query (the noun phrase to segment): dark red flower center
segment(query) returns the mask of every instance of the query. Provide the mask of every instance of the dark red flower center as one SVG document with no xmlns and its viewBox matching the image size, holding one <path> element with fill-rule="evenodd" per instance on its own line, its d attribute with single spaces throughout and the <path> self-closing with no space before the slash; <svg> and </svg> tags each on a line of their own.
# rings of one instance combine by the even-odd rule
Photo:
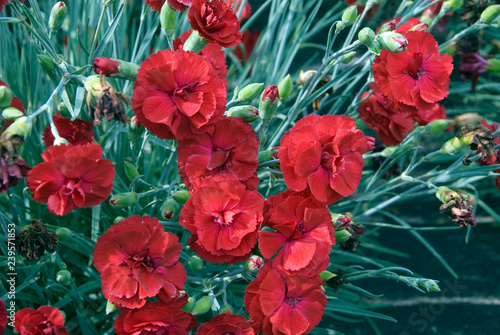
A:
<svg viewBox="0 0 500 335">
<path fill-rule="evenodd" d="M 145 326 L 139 334 L 140 335 L 166 335 L 170 334 L 167 328 L 161 326 L 151 325 L 147 325 L 149 326 Z"/>
<path fill-rule="evenodd" d="M 225 212 L 213 213 L 212 214 L 213 218 L 213 222 L 218 224 L 222 226 L 230 226 L 233 221 L 233 217 L 238 213 L 234 211 L 223 211 Z"/>
<path fill-rule="evenodd" d="M 49 319 L 38 324 L 34 330 L 32 334 L 35 335 L 49 335 L 56 334 L 56 329 L 55 331 L 54 324 Z"/>
<path fill-rule="evenodd" d="M 329 170 L 333 173 L 337 172 L 337 167 L 341 165 L 344 159 L 340 152 L 338 146 L 332 143 L 329 143 L 323 146 L 323 151 L 321 159 L 321 164 L 324 169 Z"/>
<path fill-rule="evenodd" d="M 191 93 L 196 85 L 192 85 L 194 86 L 187 86 L 176 88 L 173 93 L 174 96 L 177 97 L 181 98 L 187 101 L 189 100 L 189 93 Z"/>
<path fill-rule="evenodd" d="M 216 148 L 212 151 L 211 155 L 210 160 L 207 166 L 207 169 L 212 170 L 218 168 L 222 168 L 226 163 L 233 148 L 227 150 Z"/>
<path fill-rule="evenodd" d="M 63 195 L 71 195 L 74 191 L 75 189 L 80 188 L 80 179 L 78 178 L 74 178 L 76 179 L 69 179 L 64 186 L 62 192 Z"/>
<path fill-rule="evenodd" d="M 283 300 L 292 307 L 294 307 L 299 303 L 301 302 L 301 298 L 298 297 L 296 298 L 287 297 Z"/>
<path fill-rule="evenodd" d="M 138 268 L 142 266 L 147 268 L 149 270 L 148 271 L 153 269 L 156 268 L 156 267 L 149 256 L 145 256 L 135 255 L 131 257 L 129 258 L 131 259 L 125 261 L 130 268 Z"/>
<path fill-rule="evenodd" d="M 206 30 L 210 32 L 217 31 L 223 29 L 226 25 L 222 19 L 226 14 L 227 10 L 227 5 L 219 14 L 217 8 L 209 3 L 205 2 L 202 7 L 201 13 L 204 18 L 204 25 Z"/>
<path fill-rule="evenodd" d="M 421 75 L 423 74 L 421 68 L 423 61 L 423 57 L 422 53 L 418 52 L 419 53 L 414 53 L 414 56 L 407 66 L 407 73 L 413 78 L 417 80 L 419 80 Z"/>
<path fill-rule="evenodd" d="M 302 221 L 301 221 L 297 223 L 296 228 L 297 231 L 301 233 L 299 234 L 304 234 L 305 232 L 304 226 L 304 222 Z"/>
<path fill-rule="evenodd" d="M 231 332 L 226 332 L 222 333 L 222 335 L 235 335 L 235 333 Z"/>
</svg>

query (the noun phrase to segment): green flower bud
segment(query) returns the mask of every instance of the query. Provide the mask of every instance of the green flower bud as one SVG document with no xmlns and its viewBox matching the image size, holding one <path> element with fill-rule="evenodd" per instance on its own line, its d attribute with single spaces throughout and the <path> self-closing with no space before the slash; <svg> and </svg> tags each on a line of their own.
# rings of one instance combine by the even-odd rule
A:
<svg viewBox="0 0 500 335">
<path fill-rule="evenodd" d="M 139 198 L 138 194 L 134 192 L 124 192 L 126 193 L 117 194 L 111 197 L 110 202 L 111 205 L 115 207 L 129 207 L 134 205 L 138 202 Z"/>
<path fill-rule="evenodd" d="M 420 286 L 422 286 L 430 292 L 439 292 L 441 291 L 436 281 L 432 280 L 427 280 Z"/>
<path fill-rule="evenodd" d="M 458 10 L 459 9 L 463 8 L 463 0 L 445 0 L 443 4 L 440 11 L 439 15 L 443 15 L 448 12 L 453 12 Z"/>
<path fill-rule="evenodd" d="M 96 74 L 103 74 L 109 77 L 122 79 L 129 80 L 135 80 L 137 77 L 139 66 L 133 63 L 128 62 L 118 59 L 109 58 L 105 57 L 96 57 L 93 61 L 93 69 Z"/>
<path fill-rule="evenodd" d="M 135 142 L 141 139 L 143 134 L 145 130 L 145 127 L 143 127 L 141 122 L 138 120 L 136 116 L 134 116 L 131 121 L 130 125 L 128 127 L 128 131 L 127 135 L 129 139 L 133 142 Z"/>
<path fill-rule="evenodd" d="M 346 26 L 352 25 L 356 20 L 358 15 L 357 6 L 355 5 L 348 7 L 344 12 L 342 16 L 342 21 L 345 25 Z"/>
<path fill-rule="evenodd" d="M 406 38 L 401 34 L 393 32 L 387 32 L 379 35 L 379 41 L 381 46 L 385 49 L 391 52 L 396 53 L 400 53 L 406 51 L 408 47 L 408 42 Z"/>
<path fill-rule="evenodd" d="M 259 164 L 260 164 L 276 159 L 277 151 L 276 149 L 267 149 L 267 150 L 259 152 L 258 158 Z"/>
<path fill-rule="evenodd" d="M 263 92 L 259 104 L 259 116 L 264 120 L 268 120 L 272 119 L 278 107 L 280 97 L 279 94 L 278 87 L 275 85 L 269 85 Z"/>
<path fill-rule="evenodd" d="M 32 122 L 31 118 L 24 116 L 18 118 L 3 132 L 3 136 L 6 137 L 16 135 L 23 136 L 23 138 L 26 138 L 33 125 Z"/>
<path fill-rule="evenodd" d="M 188 299 L 188 303 L 181 309 L 185 312 L 186 312 L 190 313 L 192 310 L 195 304 L 195 299 L 193 297 L 189 297 Z"/>
<path fill-rule="evenodd" d="M 160 21 L 162 33 L 168 38 L 172 37 L 176 27 L 176 16 L 175 11 L 166 0 L 161 9 L 160 16 Z"/>
<path fill-rule="evenodd" d="M 339 229 L 335 231 L 336 244 L 341 243 L 348 240 L 352 235 L 347 229 Z"/>
<path fill-rule="evenodd" d="M 9 107 L 12 101 L 13 97 L 12 91 L 11 91 L 9 87 L 5 86 L 0 86 L 0 108 L 5 108 Z"/>
<path fill-rule="evenodd" d="M 2 112 L 2 117 L 8 120 L 14 121 L 15 120 L 20 117 L 24 115 L 21 111 L 13 107 L 6 107 Z"/>
<path fill-rule="evenodd" d="M 121 216 L 117 216 L 114 221 L 115 224 L 123 220 L 125 220 L 125 217 Z"/>
<path fill-rule="evenodd" d="M 345 29 L 346 25 L 344 22 L 340 21 L 339 20 L 336 24 L 336 31 L 337 29 L 336 34 L 337 32 L 338 31 L 343 31 L 341 30 Z"/>
<path fill-rule="evenodd" d="M 383 49 L 381 45 L 377 40 L 376 38 L 372 44 L 368 46 L 368 50 L 370 50 L 373 54 L 378 55 L 380 55 L 381 50 Z"/>
<path fill-rule="evenodd" d="M 500 59 L 494 58 L 492 59 L 488 59 L 489 64 L 487 67 L 487 71 L 494 73 L 500 73 Z"/>
<path fill-rule="evenodd" d="M 199 53 L 208 43 L 207 41 L 203 39 L 196 30 L 193 30 L 191 34 L 184 44 L 183 46 L 183 50 L 186 51 L 191 51 L 195 53 Z"/>
<path fill-rule="evenodd" d="M 258 272 L 264 265 L 264 260 L 262 257 L 255 255 L 250 256 L 248 259 L 245 263 L 245 268 L 250 272 Z"/>
<path fill-rule="evenodd" d="M 339 57 L 339 61 L 344 64 L 347 64 L 351 62 L 356 54 L 356 52 L 354 51 L 352 51 Z"/>
<path fill-rule="evenodd" d="M 500 4 L 495 4 L 488 6 L 482 13 L 480 18 L 480 22 L 487 24 L 489 24 L 500 18 Z"/>
<path fill-rule="evenodd" d="M 194 256 L 191 256 L 188 262 L 189 266 L 194 270 L 200 270 L 203 268 L 204 264 L 203 260 L 198 256 L 196 255 L 192 255 Z"/>
<path fill-rule="evenodd" d="M 323 281 L 328 281 L 328 280 L 337 276 L 336 274 L 329 271 L 322 271 L 319 275 Z"/>
<path fill-rule="evenodd" d="M 433 134 L 442 132 L 443 131 L 450 126 L 453 121 L 454 120 L 439 119 L 441 120 L 435 120 L 429 123 L 425 126 L 425 132 L 429 134 Z"/>
<path fill-rule="evenodd" d="M 63 227 L 59 227 L 61 228 L 57 228 L 57 229 L 55 232 L 57 236 L 60 240 L 68 240 L 72 238 L 73 234 L 71 230 L 67 228 Z"/>
<path fill-rule="evenodd" d="M 179 190 L 172 194 L 173 199 L 179 204 L 183 205 L 184 204 L 188 201 L 191 196 L 190 196 L 188 191 L 186 190 Z"/>
<path fill-rule="evenodd" d="M 243 101 L 250 101 L 257 97 L 260 93 L 261 92 L 264 85 L 263 83 L 253 83 L 246 86 L 238 92 L 238 100 Z"/>
<path fill-rule="evenodd" d="M 71 114 L 69 110 L 64 102 L 61 102 L 57 107 L 57 112 L 63 116 L 67 117 L 71 117 Z"/>
<path fill-rule="evenodd" d="M 59 284 L 66 285 L 70 283 L 71 282 L 72 274 L 67 270 L 61 270 L 57 272 L 56 276 L 56 280 Z"/>
<path fill-rule="evenodd" d="M 374 31 L 370 28 L 368 27 L 364 27 L 366 28 L 361 29 L 358 34 L 358 38 L 361 44 L 368 46 L 372 44 L 375 39 L 375 35 Z"/>
<path fill-rule="evenodd" d="M 161 207 L 160 212 L 161 210 L 161 215 L 165 220 L 169 221 L 173 220 L 178 216 L 180 209 L 179 203 L 175 201 L 173 197 L 168 197 Z"/>
<path fill-rule="evenodd" d="M 47 55 L 39 54 L 38 56 L 37 54 L 37 58 L 42 67 L 47 71 L 50 71 L 54 69 L 57 65 L 53 59 L 53 58 Z"/>
<path fill-rule="evenodd" d="M 388 32 L 395 31 L 397 26 L 395 19 L 393 19 L 386 22 L 380 26 L 380 28 L 378 32 L 378 34 L 382 34 Z"/>
<path fill-rule="evenodd" d="M 105 312 L 106 310 L 106 315 L 110 315 L 109 314 L 114 312 L 118 310 L 118 308 L 112 303 L 108 300 L 107 301 L 106 308 Z"/>
<path fill-rule="evenodd" d="M 60 29 L 64 21 L 65 17 L 67 13 L 67 7 L 65 3 L 61 1 L 55 4 L 52 8 L 49 19 L 49 27 L 52 31 L 56 31 Z"/>
<path fill-rule="evenodd" d="M 289 74 L 279 82 L 278 87 L 279 97 L 280 101 L 282 101 L 290 96 L 293 92 L 294 87 L 293 83 Z"/>
<path fill-rule="evenodd" d="M 469 147 L 470 143 L 472 142 L 473 136 L 469 135 L 470 136 L 463 136 L 459 138 L 455 137 L 445 142 L 440 150 L 440 152 L 444 154 L 448 154 L 452 155 L 461 151 Z"/>
<path fill-rule="evenodd" d="M 135 179 L 139 174 L 139 173 L 136 167 L 131 163 L 127 161 L 124 161 L 124 167 L 125 173 L 128 179 L 131 180 Z"/>
<path fill-rule="evenodd" d="M 232 314 L 234 314 L 234 310 L 233 306 L 232 306 L 229 304 L 224 304 L 223 306 L 222 304 L 220 311 L 219 309 L 219 314 L 224 314 L 228 311 Z"/>
<path fill-rule="evenodd" d="M 259 113 L 258 109 L 253 106 L 249 105 L 245 105 L 247 106 L 239 106 L 230 108 L 228 112 L 227 113 L 228 116 L 241 118 L 244 122 L 250 123 L 258 119 L 259 115 Z"/>
<path fill-rule="evenodd" d="M 191 311 L 191 314 L 195 316 L 204 314 L 210 310 L 211 309 L 212 301 L 208 296 L 204 296 L 202 297 L 196 301 Z"/>
</svg>

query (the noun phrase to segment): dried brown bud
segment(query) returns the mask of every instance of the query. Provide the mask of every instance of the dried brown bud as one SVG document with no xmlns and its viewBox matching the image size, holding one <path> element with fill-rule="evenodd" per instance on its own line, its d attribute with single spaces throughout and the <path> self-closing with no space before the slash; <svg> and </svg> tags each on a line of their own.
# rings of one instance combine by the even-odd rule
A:
<svg viewBox="0 0 500 335">
<path fill-rule="evenodd" d="M 9 188 L 17 184 L 18 180 L 26 176 L 31 167 L 19 156 L 18 150 L 18 146 L 23 144 L 24 137 L 21 135 L 4 133 L 0 139 L 0 193 L 4 192 Z"/>
<path fill-rule="evenodd" d="M 491 130 L 487 127 L 481 124 L 479 125 L 468 125 L 463 127 L 458 133 L 456 137 L 460 138 L 464 136 L 472 136 L 472 140 L 470 144 L 469 151 L 463 159 L 464 165 L 470 165 L 471 162 L 468 158 L 472 149 L 475 152 L 477 149 L 481 154 L 481 159 L 485 160 L 489 157 L 494 156 L 494 148 L 495 144 L 494 137 Z"/>
<path fill-rule="evenodd" d="M 305 71 L 305 72 L 301 70 L 298 81 L 297 82 L 297 86 L 302 86 L 312 78 L 317 72 L 316 70 L 311 70 Z M 334 92 L 333 88 L 331 86 L 331 88 L 318 98 L 314 100 L 312 105 L 314 110 L 320 110 L 320 100 L 327 94 L 333 94 Z M 314 89 L 312 93 L 314 93 L 320 89 L 331 81 L 331 78 L 327 75 L 326 75 L 321 78 L 319 82 Z"/>
<path fill-rule="evenodd" d="M 448 215 L 452 221 L 458 224 L 461 228 L 470 226 L 474 227 L 476 225 L 472 210 L 473 210 L 473 206 L 476 202 L 475 198 L 466 194 L 459 192 L 457 192 L 445 187 L 439 187 L 435 195 L 444 203 L 440 207 L 440 212 Z"/>
<path fill-rule="evenodd" d="M 120 92 L 118 92 L 107 82 L 103 73 L 100 73 L 100 85 L 93 85 L 88 89 L 87 100 L 87 105 L 89 109 L 90 115 L 94 120 L 94 125 L 100 125 L 104 116 L 109 123 L 113 119 L 125 124 L 130 124 L 130 119 L 125 112 L 124 104 L 130 105 L 131 100 Z"/>
<path fill-rule="evenodd" d="M 28 228 L 22 229 L 16 232 L 16 238 L 15 243 L 17 252 L 21 255 L 25 256 L 29 260 L 37 260 L 44 255 L 45 251 L 53 252 L 57 249 L 58 243 L 58 238 L 56 234 L 48 231 L 46 227 L 41 220 L 37 220 L 33 219 L 31 224 Z"/>
</svg>

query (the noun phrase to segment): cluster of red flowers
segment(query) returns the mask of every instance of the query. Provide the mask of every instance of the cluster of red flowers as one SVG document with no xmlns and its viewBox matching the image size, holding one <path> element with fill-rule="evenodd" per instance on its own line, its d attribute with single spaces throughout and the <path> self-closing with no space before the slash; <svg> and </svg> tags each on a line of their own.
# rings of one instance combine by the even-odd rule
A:
<svg viewBox="0 0 500 335">
<path fill-rule="evenodd" d="M 70 334 L 64 324 L 64 319 L 60 310 L 50 306 L 41 306 L 36 310 L 29 308 L 25 308 L 20 310 L 15 313 L 15 331 L 22 335 L 48 334 L 67 335 Z"/>
<path fill-rule="evenodd" d="M 372 67 L 375 83 L 370 86 L 374 93 L 360 105 L 359 114 L 362 120 L 371 128 L 376 131 L 380 140 L 389 145 L 398 145 L 411 130 L 415 120 L 423 126 L 433 120 L 446 118 L 446 111 L 436 103 L 448 96 L 448 87 L 450 80 L 450 75 L 453 69 L 452 59 L 450 55 L 439 53 L 437 42 L 431 34 L 424 29 L 410 30 L 414 26 L 420 23 L 418 19 L 413 18 L 395 30 L 408 40 L 408 49 L 401 53 L 392 53 L 386 50 L 381 51 L 380 56 L 376 56 Z M 383 24 L 391 29 L 395 29 L 401 19 L 397 18 Z"/>
</svg>

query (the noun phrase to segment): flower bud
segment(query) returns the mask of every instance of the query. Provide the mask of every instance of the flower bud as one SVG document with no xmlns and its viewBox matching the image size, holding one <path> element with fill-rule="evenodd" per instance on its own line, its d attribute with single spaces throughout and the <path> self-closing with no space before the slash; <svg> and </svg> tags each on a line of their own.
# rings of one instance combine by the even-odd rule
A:
<svg viewBox="0 0 500 335">
<path fill-rule="evenodd" d="M 125 219 L 125 217 L 121 216 L 117 216 L 114 221 L 115 224 Z"/>
<path fill-rule="evenodd" d="M 459 138 L 455 137 L 451 139 L 444 143 L 440 150 L 440 152 L 444 154 L 448 154 L 452 155 L 464 150 L 464 149 L 468 148 L 473 138 L 473 137 L 469 135 L 467 136 L 463 136 Z"/>
<path fill-rule="evenodd" d="M 266 162 L 277 159 L 277 150 L 275 149 L 267 149 L 267 150 L 259 152 L 258 158 L 259 164 L 265 163 Z"/>
<path fill-rule="evenodd" d="M 364 27 L 366 28 L 361 29 L 358 34 L 358 38 L 361 44 L 368 46 L 372 44 L 375 39 L 375 35 L 374 31 L 370 28 L 368 27 Z"/>
<path fill-rule="evenodd" d="M 170 221 L 176 218 L 179 213 L 180 209 L 179 203 L 176 202 L 173 197 L 168 197 L 161 207 L 160 212 L 161 210 L 161 215 L 165 220 Z"/>
<path fill-rule="evenodd" d="M 63 227 L 59 227 L 55 232 L 58 238 L 63 241 L 71 239 L 73 235 L 72 231 L 70 229 Z"/>
<path fill-rule="evenodd" d="M 390 52 L 399 53 L 406 51 L 408 47 L 408 42 L 406 38 L 402 35 L 398 33 L 392 32 L 387 32 L 379 35 L 379 41 L 382 47 Z"/>
<path fill-rule="evenodd" d="M 169 38 L 172 37 L 175 30 L 176 24 L 176 16 L 175 11 L 170 5 L 166 0 L 162 7 L 160 13 L 160 23 L 162 32 L 165 36 Z"/>
<path fill-rule="evenodd" d="M 379 34 L 383 34 L 383 33 L 395 31 L 397 27 L 397 24 L 395 19 L 391 19 L 380 26 L 378 33 Z"/>
<path fill-rule="evenodd" d="M 139 67 L 135 64 L 117 59 L 115 59 L 104 57 L 98 57 L 94 58 L 93 69 L 96 74 L 103 74 L 109 77 L 122 79 L 129 80 L 135 80 L 137 77 Z"/>
<path fill-rule="evenodd" d="M 263 83 L 253 83 L 246 86 L 238 92 L 238 100 L 243 101 L 250 101 L 257 97 L 262 90 L 262 89 L 264 85 Z"/>
<path fill-rule="evenodd" d="M 442 132 L 451 125 L 453 121 L 444 119 L 438 119 L 440 120 L 435 120 L 429 123 L 425 126 L 425 132 L 429 134 L 433 134 Z"/>
<path fill-rule="evenodd" d="M 198 256 L 196 255 L 192 255 L 194 256 L 191 256 L 188 262 L 189 266 L 194 270 L 200 270 L 203 268 L 204 264 L 203 260 Z"/>
<path fill-rule="evenodd" d="M 341 63 L 346 64 L 350 63 L 353 59 L 356 54 L 356 52 L 354 51 L 352 51 L 339 57 L 339 59 L 338 59 Z"/>
<path fill-rule="evenodd" d="M 224 314 L 228 311 L 231 313 L 229 314 L 234 314 L 234 310 L 233 306 L 232 306 L 229 304 L 224 304 L 223 306 L 222 304 L 220 311 L 219 309 L 219 314 Z"/>
<path fill-rule="evenodd" d="M 202 297 L 196 301 L 191 311 L 191 314 L 195 316 L 204 314 L 210 310 L 212 303 L 211 299 L 207 296 Z"/>
<path fill-rule="evenodd" d="M 342 21 L 345 25 L 346 26 L 352 25 L 356 20 L 358 15 L 357 6 L 355 5 L 348 7 L 344 12 L 342 16 Z"/>
<path fill-rule="evenodd" d="M 128 132 L 127 135 L 129 139 L 133 142 L 135 142 L 141 139 L 143 134 L 145 130 L 145 126 L 144 128 L 141 123 L 135 115 L 132 119 L 130 124 L 128 128 Z"/>
<path fill-rule="evenodd" d="M 421 285 L 422 286 L 428 291 L 431 292 L 439 292 L 441 291 L 437 283 L 437 281 L 429 279 L 429 280 L 424 281 Z"/>
<path fill-rule="evenodd" d="M 487 71 L 494 73 L 500 73 L 500 59 L 494 58 L 488 60 L 489 64 L 487 67 Z"/>
<path fill-rule="evenodd" d="M 476 225 L 474 216 L 473 215 L 473 207 L 476 203 L 476 199 L 472 196 L 459 192 L 454 191 L 444 186 L 442 186 L 437 188 L 435 196 L 443 203 L 439 208 L 441 213 L 447 214 L 452 221 L 458 224 L 461 228 L 470 226 L 474 227 Z"/>
<path fill-rule="evenodd" d="M 427 32 L 429 27 L 430 26 L 426 23 L 419 23 L 410 29 L 409 31 L 420 31 Z"/>
<path fill-rule="evenodd" d="M 11 91 L 9 87 L 5 86 L 0 86 L 0 108 L 5 108 L 9 107 L 12 101 L 13 97 L 12 91 Z"/>
<path fill-rule="evenodd" d="M 139 173 L 136 167 L 131 163 L 127 161 L 124 161 L 124 167 L 125 173 L 128 179 L 131 180 L 135 179 L 139 174 Z"/>
<path fill-rule="evenodd" d="M 376 38 L 372 44 L 368 46 L 368 50 L 370 50 L 373 54 L 378 55 L 380 55 L 381 49 L 382 51 L 382 47 L 381 45 L 377 39 Z"/>
<path fill-rule="evenodd" d="M 42 67 L 47 71 L 50 71 L 54 69 L 57 65 L 51 56 L 40 54 L 38 56 L 37 54 L 37 59 Z"/>
<path fill-rule="evenodd" d="M 250 123 L 258 119 L 259 113 L 258 109 L 253 106 L 249 105 L 245 105 L 247 106 L 239 106 L 230 108 L 228 112 L 227 113 L 228 116 L 241 118 L 244 122 Z"/>
<path fill-rule="evenodd" d="M 61 1 L 55 4 L 52 8 L 49 19 L 49 27 L 51 31 L 56 31 L 60 29 L 63 23 L 67 13 L 67 7 L 65 3 Z"/>
<path fill-rule="evenodd" d="M 335 237 L 336 243 L 341 243 L 347 241 L 352 236 L 350 232 L 346 229 L 340 229 L 335 231 Z"/>
<path fill-rule="evenodd" d="M 346 25 L 344 22 L 340 21 L 339 20 L 336 24 L 336 29 L 337 31 L 335 32 L 339 31 L 343 31 L 341 30 L 345 29 Z"/>
<path fill-rule="evenodd" d="M 21 111 L 13 107 L 6 107 L 2 112 L 2 117 L 8 120 L 14 121 L 15 120 L 20 117 L 24 115 Z"/>
<path fill-rule="evenodd" d="M 324 281 L 328 281 L 328 280 L 337 276 L 336 274 L 329 271 L 322 271 L 319 275 L 322 280 Z"/>
<path fill-rule="evenodd" d="M 186 51 L 191 51 L 197 54 L 198 53 L 209 43 L 201 37 L 199 33 L 195 30 L 193 30 L 191 34 L 185 42 L 183 46 L 183 50 Z"/>
<path fill-rule="evenodd" d="M 4 137 L 8 137 L 16 135 L 23 136 L 21 137 L 26 138 L 33 125 L 32 122 L 31 118 L 24 116 L 18 118 L 4 131 L 2 136 Z"/>
<path fill-rule="evenodd" d="M 488 6 L 482 13 L 480 18 L 480 22 L 487 24 L 489 24 L 500 18 L 500 4 L 495 4 Z"/>
<path fill-rule="evenodd" d="M 105 308 L 106 315 L 110 315 L 109 314 L 114 312 L 118 310 L 118 308 L 112 303 L 108 300 L 107 299 L 106 310 Z"/>
<path fill-rule="evenodd" d="M 287 76 L 280 81 L 278 85 L 279 99 L 282 101 L 287 98 L 292 94 L 294 88 L 293 83 L 289 74 Z"/>
<path fill-rule="evenodd" d="M 245 267 L 248 271 L 253 272 L 258 272 L 264 265 L 264 260 L 262 257 L 255 255 L 250 256 L 248 259 L 245 263 Z"/>
<path fill-rule="evenodd" d="M 274 115 L 277 109 L 278 105 L 279 97 L 280 99 L 278 88 L 276 85 L 271 85 L 266 88 L 262 94 L 261 99 L 259 105 L 259 116 L 264 120 L 271 120 Z"/>
<path fill-rule="evenodd" d="M 186 312 L 190 313 L 192 310 L 195 304 L 195 299 L 192 297 L 188 297 L 188 303 L 181 309 L 185 312 Z"/>
<path fill-rule="evenodd" d="M 172 194 L 173 199 L 179 204 L 182 205 L 186 203 L 189 199 L 192 196 L 190 196 L 188 191 L 186 190 L 179 190 Z"/>
<path fill-rule="evenodd" d="M 129 207 L 134 205 L 138 202 L 139 198 L 138 194 L 134 192 L 124 192 L 126 193 L 117 194 L 111 197 L 110 202 L 111 205 L 115 207 Z"/>
<path fill-rule="evenodd" d="M 66 285 L 70 283 L 71 282 L 72 274 L 67 270 L 61 270 L 57 272 L 56 276 L 56 280 L 59 284 Z"/>
<path fill-rule="evenodd" d="M 463 8 L 463 0 L 445 0 L 443 4 L 440 11 L 439 15 L 443 15 L 448 12 L 453 12 L 458 10 L 459 9 Z"/>
</svg>

